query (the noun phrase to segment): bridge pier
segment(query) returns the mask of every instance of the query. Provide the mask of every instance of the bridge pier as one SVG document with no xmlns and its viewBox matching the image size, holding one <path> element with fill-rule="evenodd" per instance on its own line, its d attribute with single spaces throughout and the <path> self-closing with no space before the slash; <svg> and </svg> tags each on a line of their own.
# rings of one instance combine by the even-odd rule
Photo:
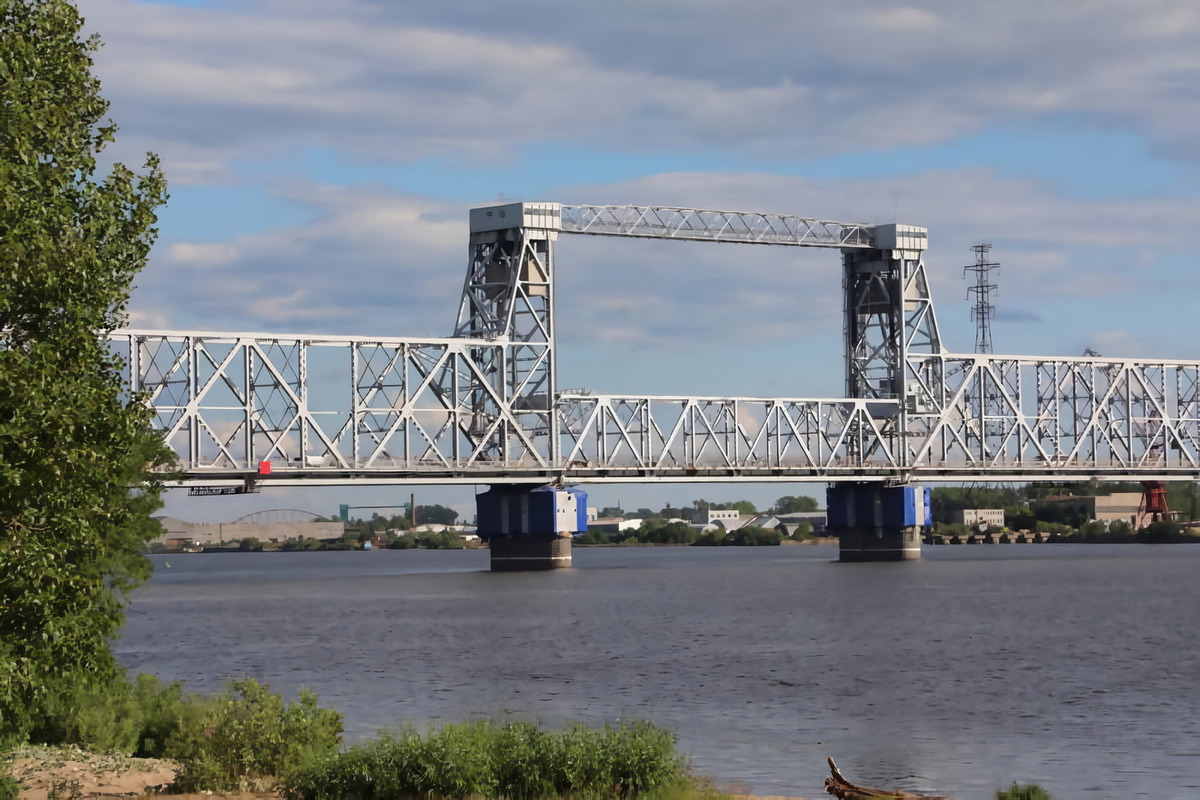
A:
<svg viewBox="0 0 1200 800">
<path fill-rule="evenodd" d="M 919 559 L 921 551 L 920 528 L 929 524 L 929 490 L 918 486 L 887 486 L 869 483 L 836 483 L 827 488 L 828 529 L 839 536 L 839 560 L 843 562 L 868 562 L 914 560 Z"/>
<path fill-rule="evenodd" d="M 491 571 L 535 571 L 570 567 L 572 563 L 571 544 L 573 533 L 586 529 L 586 493 L 579 489 L 566 489 L 537 485 L 497 485 L 476 496 L 478 535 L 489 544 Z"/>
</svg>

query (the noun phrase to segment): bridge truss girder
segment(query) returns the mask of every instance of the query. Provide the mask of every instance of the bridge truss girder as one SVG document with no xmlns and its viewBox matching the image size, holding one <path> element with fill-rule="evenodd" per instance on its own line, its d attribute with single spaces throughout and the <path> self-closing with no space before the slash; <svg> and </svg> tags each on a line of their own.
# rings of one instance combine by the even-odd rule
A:
<svg viewBox="0 0 1200 800">
<path fill-rule="evenodd" d="M 276 484 L 350 481 L 383 483 L 694 480 L 764 481 L 1037 479 L 1138 478 L 1194 478 L 1200 471 L 1200 362 L 941 354 L 910 357 L 915 374 L 938 377 L 936 383 L 902 399 L 820 399 L 559 395 L 545 423 L 507 402 L 486 371 L 503 360 L 511 343 L 502 340 L 326 338 L 125 330 L 112 336 L 130 366 L 133 387 L 156 409 L 155 423 L 179 457 L 178 465 L 191 481 L 241 480 L 256 473 L 259 460 L 272 461 L 271 481 Z M 899 429 L 904 402 L 909 429 Z"/>
<path fill-rule="evenodd" d="M 548 427 L 551 411 L 533 415 L 512 399 L 494 379 L 496 367 L 502 372 L 522 343 L 461 339 L 378 339 L 122 330 L 111 335 L 115 348 L 127 361 L 132 392 L 143 394 L 156 413 L 155 424 L 178 457 L 177 466 L 191 478 L 253 475 L 260 461 L 272 461 L 273 472 L 318 477 L 366 474 L 451 476 L 474 471 L 482 473 L 515 469 L 550 475 L 554 461 Z"/>
</svg>

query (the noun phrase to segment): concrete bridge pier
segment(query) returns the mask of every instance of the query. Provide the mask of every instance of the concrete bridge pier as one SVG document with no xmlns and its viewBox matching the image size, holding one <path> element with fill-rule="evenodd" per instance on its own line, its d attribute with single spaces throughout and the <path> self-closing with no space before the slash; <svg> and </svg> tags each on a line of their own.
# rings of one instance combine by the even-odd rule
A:
<svg viewBox="0 0 1200 800">
<path fill-rule="evenodd" d="M 478 535 L 489 544 L 491 571 L 534 571 L 570 567 L 572 562 L 571 545 L 573 533 L 587 528 L 586 492 L 579 489 L 537 485 L 497 485 L 476 496 Z"/>
<path fill-rule="evenodd" d="M 921 549 L 920 528 L 931 524 L 929 512 L 929 490 L 923 487 L 906 485 L 890 486 L 872 483 L 836 483 L 827 488 L 827 529 L 839 536 L 840 562 L 869 562 L 915 560 L 920 558 Z"/>
</svg>

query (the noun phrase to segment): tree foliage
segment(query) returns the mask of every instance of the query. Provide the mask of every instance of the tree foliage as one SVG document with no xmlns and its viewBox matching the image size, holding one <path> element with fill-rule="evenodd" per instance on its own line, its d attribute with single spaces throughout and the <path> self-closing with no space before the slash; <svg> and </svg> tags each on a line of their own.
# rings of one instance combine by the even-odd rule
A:
<svg viewBox="0 0 1200 800">
<path fill-rule="evenodd" d="M 459 514 L 454 509 L 438 504 L 431 505 L 418 505 L 417 510 L 417 525 L 432 524 L 455 525 Z"/>
<path fill-rule="evenodd" d="M 644 520 L 636 534 L 637 540 L 644 543 L 663 544 L 689 544 L 695 541 L 700 534 L 686 522 L 668 522 L 660 518 L 652 518 Z"/>
<path fill-rule="evenodd" d="M 818 503 L 816 499 L 805 495 L 799 496 L 786 496 L 778 498 L 771 510 L 772 514 L 784 514 L 814 512 L 818 511 Z"/>
<path fill-rule="evenodd" d="M 107 644 L 119 628 L 123 595 L 149 575 L 149 563 L 139 551 L 158 529 L 148 514 L 159 506 L 160 482 L 149 479 L 147 467 L 168 464 L 169 454 L 158 436 L 148 433 L 149 411 L 124 389 L 120 359 L 110 351 L 106 334 L 121 324 L 134 277 L 144 265 L 155 235 L 155 209 L 166 200 L 164 179 L 152 155 L 139 176 L 119 163 L 99 178 L 96 156 L 116 133 L 91 68 L 98 39 L 81 37 L 82 20 L 73 6 L 62 0 L 0 0 L 0 293 L 0 591 L 0 740 L 23 736 L 55 690 L 73 682 L 101 681 L 117 672 Z"/>
</svg>

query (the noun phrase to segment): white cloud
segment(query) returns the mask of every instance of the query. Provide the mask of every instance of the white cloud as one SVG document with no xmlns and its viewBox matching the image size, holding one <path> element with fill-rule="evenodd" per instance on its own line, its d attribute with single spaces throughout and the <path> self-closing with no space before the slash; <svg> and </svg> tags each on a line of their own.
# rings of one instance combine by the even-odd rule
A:
<svg viewBox="0 0 1200 800">
<path fill-rule="evenodd" d="M 933 2 L 882 9 L 867 0 L 801 8 L 790 2 L 758 0 L 738 6 L 735 25 L 725 4 L 690 4 L 686 15 L 666 4 L 626 15 L 601 6 L 512 3 L 501 9 L 480 3 L 410 4 L 259 4 L 246 7 L 176 7 L 117 0 L 93 0 L 88 21 L 109 43 L 98 55 L 98 68 L 119 120 L 165 158 L 175 180 L 210 179 L 229 164 L 315 144 L 389 162 L 455 156 L 500 158 L 527 144 L 563 138 L 595 147 L 650 149 L 732 147 L 745 153 L 819 156 L 865 149 L 936 143 L 995 124 L 1083 116 L 1147 136 L 1164 152 L 1192 159 L 1200 126 L 1200 95 L 1191 90 L 1200 74 L 1200 58 L 1193 45 L 1200 26 L 1196 13 L 1170 0 L 1143 0 L 1133 13 L 1116 13 L 1107 5 L 1052 4 L 1023 0 L 991 5 Z"/>
<path fill-rule="evenodd" d="M 128 315 L 127 323 L 126 327 L 139 329 L 160 330 L 169 328 L 168 316 L 160 312 L 149 311 L 145 310 L 138 311 L 131 311 Z"/>
<path fill-rule="evenodd" d="M 1114 328 L 1095 331 L 1088 336 L 1088 344 L 1089 348 L 1106 356 L 1115 357 L 1145 357 L 1151 346 L 1144 337 L 1123 328 Z"/>
<path fill-rule="evenodd" d="M 200 268 L 228 264 L 237 257 L 237 249 L 229 243 L 198 243 L 180 242 L 168 246 L 168 257 L 176 263 L 202 267 Z"/>
<path fill-rule="evenodd" d="M 914 7 L 903 7 L 883 10 L 870 15 L 869 19 L 872 25 L 885 31 L 897 32 L 930 31 L 939 27 L 944 23 L 938 16 L 926 10 Z"/>
<path fill-rule="evenodd" d="M 300 226 L 267 230 L 218 242 L 164 242 L 153 254 L 132 302 L 135 309 L 151 309 L 168 318 L 171 328 L 210 330 L 218 329 L 422 336 L 448 334 L 453 326 L 465 263 L 466 211 L 450 219 L 450 205 L 367 187 L 352 189 L 294 182 L 278 190 L 282 197 L 311 209 L 314 218 Z"/>
</svg>

